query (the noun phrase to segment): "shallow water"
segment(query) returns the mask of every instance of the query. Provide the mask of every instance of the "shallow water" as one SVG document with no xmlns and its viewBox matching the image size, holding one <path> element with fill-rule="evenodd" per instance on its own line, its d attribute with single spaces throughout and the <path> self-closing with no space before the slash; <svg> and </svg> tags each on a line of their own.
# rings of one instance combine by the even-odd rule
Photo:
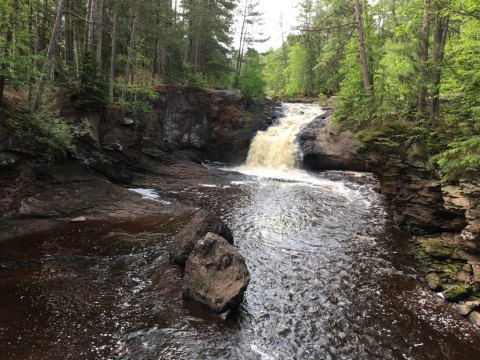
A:
<svg viewBox="0 0 480 360">
<path fill-rule="evenodd" d="M 174 235 L 188 220 L 189 214 L 152 217 L 139 222 L 123 224 L 69 224 L 54 231 L 4 242 L 0 259 L 0 358 L 12 359 L 350 359 L 474 359 L 480 356 L 480 332 L 453 311 L 452 307 L 417 281 L 414 261 L 408 254 L 410 244 L 406 235 L 389 226 L 380 197 L 373 189 L 374 180 L 368 175 L 335 172 L 320 174 L 299 173 L 288 178 L 225 173 L 227 181 L 200 185 L 173 193 L 155 190 L 164 201 L 208 208 L 222 216 L 232 229 L 240 251 L 246 258 L 252 277 L 244 302 L 238 311 L 224 321 L 198 304 L 181 301 L 181 270 L 168 262 L 167 248 Z"/>
<path fill-rule="evenodd" d="M 480 332 L 456 313 L 453 308 L 419 282 L 408 236 L 389 225 L 380 196 L 374 191 L 375 180 L 371 175 L 345 172 L 309 173 L 295 169 L 298 156 L 294 140 L 300 127 L 322 111 L 318 106 L 285 105 L 287 119 L 279 119 L 279 125 L 259 134 L 245 167 L 218 169 L 222 164 L 212 165 L 199 176 L 184 171 L 182 180 L 168 179 L 169 189 L 150 179 L 148 188 L 131 188 L 140 197 L 174 208 L 171 215 L 159 215 L 128 223 L 99 223 L 67 224 L 52 231 L 17 238 L 0 243 L 0 359 L 358 359 L 480 359 Z M 182 270 L 169 262 L 167 249 L 174 236 L 188 221 L 195 210 L 180 213 L 178 204 L 207 209 L 222 217 L 232 230 L 239 250 L 245 257 L 252 279 L 241 307 L 225 321 L 199 304 L 181 300 Z"/>
</svg>

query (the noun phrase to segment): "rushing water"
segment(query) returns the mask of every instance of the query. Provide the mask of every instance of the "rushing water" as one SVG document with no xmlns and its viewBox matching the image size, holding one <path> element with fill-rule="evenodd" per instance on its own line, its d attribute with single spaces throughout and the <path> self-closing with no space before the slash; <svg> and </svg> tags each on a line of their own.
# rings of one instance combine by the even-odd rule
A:
<svg viewBox="0 0 480 360">
<path fill-rule="evenodd" d="M 0 265 L 0 358 L 11 359 L 400 359 L 474 359 L 480 358 L 480 334 L 472 325 L 455 313 L 452 307 L 419 283 L 407 236 L 389 225 L 380 196 L 374 190 L 374 179 L 368 174 L 333 172 L 315 174 L 284 168 L 280 171 L 247 167 L 238 168 L 242 173 L 222 172 L 210 183 L 203 182 L 193 187 L 180 187 L 175 191 L 149 188 L 148 197 L 176 204 L 180 203 L 208 209 L 222 216 L 232 229 L 239 250 L 246 258 L 252 277 L 245 299 L 239 310 L 224 321 L 198 304 L 181 300 L 181 269 L 169 263 L 167 247 L 180 227 L 188 221 L 188 214 L 173 216 L 161 215 L 126 224 L 69 224 L 50 232 L 11 240 L 1 244 Z"/>
</svg>

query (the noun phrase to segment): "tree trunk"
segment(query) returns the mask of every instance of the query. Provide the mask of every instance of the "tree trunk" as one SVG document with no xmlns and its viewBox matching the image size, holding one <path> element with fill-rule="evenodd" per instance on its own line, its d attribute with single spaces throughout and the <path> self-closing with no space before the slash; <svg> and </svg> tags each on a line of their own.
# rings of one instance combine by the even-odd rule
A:
<svg viewBox="0 0 480 360">
<path fill-rule="evenodd" d="M 87 38 L 87 45 L 89 49 L 92 49 L 93 44 L 94 24 L 95 3 L 95 0 L 89 0 L 88 4 L 87 15 L 88 19 L 87 25 L 88 29 Z"/>
<path fill-rule="evenodd" d="M 436 16 L 434 34 L 433 43 L 432 68 L 432 81 L 433 89 L 431 105 L 430 119 L 430 123 L 433 127 L 435 124 L 440 112 L 440 86 L 445 47 L 448 30 L 449 19 L 448 15 L 442 15 L 441 13 L 447 5 L 442 2 L 436 2 Z"/>
<path fill-rule="evenodd" d="M 355 11 L 356 21 L 358 33 L 358 44 L 360 60 L 363 80 L 365 92 L 369 96 L 371 93 L 371 85 L 368 68 L 367 58 L 364 44 L 364 40 L 362 18 L 362 13 L 360 4 L 360 0 L 355 0 Z"/>
<path fill-rule="evenodd" d="M 100 0 L 99 7 L 98 26 L 97 51 L 97 55 L 96 55 L 99 68 L 103 67 L 102 66 L 102 55 L 103 41 L 104 19 L 105 0 Z"/>
<path fill-rule="evenodd" d="M 134 48 L 133 50 L 137 21 L 138 19 L 138 9 L 135 5 L 134 16 L 130 38 L 128 50 L 127 59 L 125 67 L 125 71 L 124 84 L 125 86 L 122 92 L 122 99 L 125 100 L 126 92 L 126 86 L 127 86 L 129 82 L 130 72 L 132 61 Z"/>
<path fill-rule="evenodd" d="M 73 35 L 72 20 L 72 16 L 66 13 L 65 20 L 65 61 L 67 65 L 68 69 L 69 75 L 72 75 L 74 68 L 74 52 Z M 68 0 L 68 9 L 71 10 L 72 0 Z"/>
<path fill-rule="evenodd" d="M 32 69 L 31 69 L 28 81 L 28 102 L 30 103 L 32 98 L 33 88 L 34 77 L 33 76 L 33 70 L 35 69 L 33 60 L 36 54 L 34 54 L 34 45 L 33 40 L 34 42 L 33 25 L 33 7 L 32 0 L 29 0 L 28 3 L 29 14 L 28 19 L 28 24 L 29 22 L 28 28 L 29 42 L 28 49 L 31 62 Z M 0 101 L 0 107 L 1 105 L 1 99 Z"/>
<path fill-rule="evenodd" d="M 53 29 L 44 63 L 42 70 L 40 79 L 35 99 L 34 109 L 39 110 L 43 94 L 47 79 L 48 72 L 52 63 L 53 58 L 55 54 L 56 45 L 62 22 L 63 14 L 64 16 L 65 10 L 66 0 L 59 0 L 57 12 Z"/>
<path fill-rule="evenodd" d="M 420 44 L 421 56 L 421 72 L 419 88 L 418 107 L 418 120 L 419 120 L 425 117 L 426 109 L 427 89 L 428 77 L 428 70 L 429 46 L 430 24 L 430 16 L 429 12 L 430 6 L 430 0 L 425 0 L 424 3 L 423 22 L 421 38 Z"/>
<path fill-rule="evenodd" d="M 245 6 L 242 23 L 240 38 L 238 53 L 236 65 L 236 71 L 234 81 L 234 88 L 238 88 L 239 84 L 240 72 L 241 67 L 240 66 L 242 59 L 243 54 L 242 53 L 243 46 L 244 40 L 244 34 L 246 22 L 248 5 L 249 0 L 245 0 Z M 282 44 L 283 46 L 283 41 Z"/>
<path fill-rule="evenodd" d="M 10 47 L 12 46 L 13 34 L 12 30 L 12 26 L 10 26 L 7 30 L 6 36 L 5 49 L 4 54 L 0 54 L 7 58 L 11 55 L 10 52 Z M 1 74 L 0 79 L 0 107 L 2 107 L 3 103 L 3 99 L 6 83 L 6 76 Z M 3 72 L 5 73 L 7 69 L 7 65 L 5 64 L 2 66 L 4 71 Z M 17 4 L 17 1 L 15 1 L 13 5 L 14 9 Z M 12 19 L 10 19 L 11 23 Z"/>
<path fill-rule="evenodd" d="M 113 102 L 114 92 L 114 77 L 115 73 L 116 51 L 116 47 L 117 25 L 117 6 L 115 1 L 113 12 L 113 22 L 112 26 L 111 45 L 111 57 L 110 61 L 109 84 L 109 97 L 111 102 Z"/>
</svg>

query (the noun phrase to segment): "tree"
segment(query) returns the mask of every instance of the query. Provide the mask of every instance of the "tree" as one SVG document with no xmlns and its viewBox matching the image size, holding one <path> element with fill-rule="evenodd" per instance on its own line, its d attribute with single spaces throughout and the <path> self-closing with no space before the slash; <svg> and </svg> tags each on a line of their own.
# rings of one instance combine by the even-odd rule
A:
<svg viewBox="0 0 480 360">
<path fill-rule="evenodd" d="M 285 91 L 286 95 L 305 95 L 307 89 L 306 88 L 308 72 L 307 66 L 308 59 L 308 55 L 306 50 L 299 44 L 295 44 L 290 50 L 288 57 L 288 65 L 285 70 L 286 80 L 286 87 Z"/>
<path fill-rule="evenodd" d="M 251 98 L 260 98 L 265 96 L 265 88 L 266 84 L 263 78 L 263 65 L 260 56 L 256 50 L 249 48 L 246 53 L 246 60 L 239 81 L 239 88 L 243 93 L 245 95 Z"/>
<path fill-rule="evenodd" d="M 59 0 L 55 21 L 45 59 L 39 82 L 34 105 L 34 109 L 37 110 L 40 108 L 42 98 L 47 79 L 47 73 L 54 59 L 57 42 L 59 35 L 63 17 L 65 12 L 66 0 Z"/>
<path fill-rule="evenodd" d="M 360 2 L 359 0 L 355 0 L 355 11 L 356 23 L 358 35 L 358 41 L 359 55 L 362 72 L 362 76 L 363 80 L 365 93 L 369 96 L 371 93 L 371 84 L 366 53 L 364 39 L 363 27 L 362 18 L 362 12 Z"/>
</svg>

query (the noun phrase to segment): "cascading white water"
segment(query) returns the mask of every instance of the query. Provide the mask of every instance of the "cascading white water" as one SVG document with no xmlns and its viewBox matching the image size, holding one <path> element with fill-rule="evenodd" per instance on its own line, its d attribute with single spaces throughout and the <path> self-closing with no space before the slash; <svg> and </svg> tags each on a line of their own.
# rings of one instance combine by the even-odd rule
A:
<svg viewBox="0 0 480 360">
<path fill-rule="evenodd" d="M 244 170 L 258 170 L 262 169 L 275 170 L 284 172 L 288 172 L 294 169 L 298 163 L 300 156 L 299 150 L 295 140 L 299 131 L 304 125 L 325 112 L 320 106 L 309 104 L 283 104 L 285 117 L 281 119 L 277 125 L 271 127 L 265 131 L 258 132 L 251 145 Z"/>
</svg>

